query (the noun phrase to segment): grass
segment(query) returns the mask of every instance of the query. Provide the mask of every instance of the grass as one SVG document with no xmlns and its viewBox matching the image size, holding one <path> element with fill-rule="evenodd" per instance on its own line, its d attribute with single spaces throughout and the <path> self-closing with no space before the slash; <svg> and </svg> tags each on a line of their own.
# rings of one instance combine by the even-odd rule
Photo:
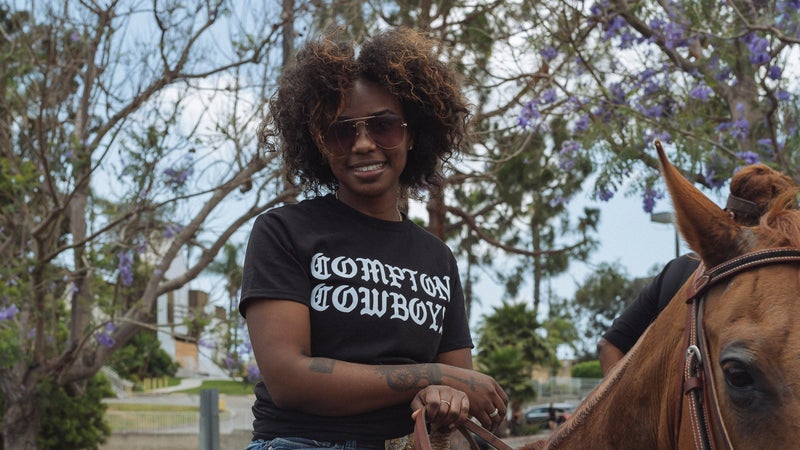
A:
<svg viewBox="0 0 800 450">
<path fill-rule="evenodd" d="M 107 411 L 114 412 L 181 412 L 190 411 L 194 412 L 199 411 L 199 407 L 190 405 L 153 404 L 127 403 L 113 403 L 107 405 Z"/>
<path fill-rule="evenodd" d="M 218 389 L 219 394 L 234 395 L 253 395 L 253 385 L 239 381 L 227 380 L 204 380 L 200 387 L 180 391 L 178 392 L 189 394 L 199 394 L 202 390 L 209 389 Z"/>
</svg>

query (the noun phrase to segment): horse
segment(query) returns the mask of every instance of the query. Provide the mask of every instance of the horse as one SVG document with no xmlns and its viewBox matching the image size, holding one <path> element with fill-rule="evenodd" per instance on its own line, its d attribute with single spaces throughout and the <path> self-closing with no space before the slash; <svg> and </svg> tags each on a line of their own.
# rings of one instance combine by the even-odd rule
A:
<svg viewBox="0 0 800 450">
<path fill-rule="evenodd" d="M 629 352 L 580 404 L 571 418 L 546 439 L 522 446 L 522 450 L 545 449 L 772 449 L 797 448 L 800 441 L 800 248 L 800 218 L 795 191 L 778 198 L 756 228 L 737 225 L 733 219 L 680 174 L 667 158 L 660 142 L 655 142 L 660 165 L 677 216 L 676 223 L 687 244 L 700 257 L 702 264 Z"/>
</svg>

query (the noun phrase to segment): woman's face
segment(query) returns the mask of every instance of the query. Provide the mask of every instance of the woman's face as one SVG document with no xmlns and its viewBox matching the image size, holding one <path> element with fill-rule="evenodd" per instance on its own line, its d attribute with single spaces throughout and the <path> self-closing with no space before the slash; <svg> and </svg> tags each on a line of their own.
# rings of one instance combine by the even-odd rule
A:
<svg viewBox="0 0 800 450">
<path fill-rule="evenodd" d="M 330 128 L 322 134 L 330 167 L 339 184 L 339 198 L 359 210 L 359 201 L 365 204 L 385 201 L 395 205 L 399 188 L 399 178 L 406 164 L 408 152 L 412 142 L 412 136 L 406 125 L 400 101 L 385 88 L 368 80 L 358 79 L 345 94 L 345 108 Z"/>
</svg>

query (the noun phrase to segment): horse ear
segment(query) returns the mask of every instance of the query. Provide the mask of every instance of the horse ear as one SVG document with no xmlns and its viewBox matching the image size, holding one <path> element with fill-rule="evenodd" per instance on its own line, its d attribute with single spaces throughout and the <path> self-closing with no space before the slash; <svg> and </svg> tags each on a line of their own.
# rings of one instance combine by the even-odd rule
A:
<svg viewBox="0 0 800 450">
<path fill-rule="evenodd" d="M 656 145 L 663 175 L 671 197 L 677 218 L 676 220 L 678 228 L 691 249 L 697 252 L 707 267 L 715 266 L 738 255 L 737 238 L 742 231 L 738 224 L 722 209 L 709 199 L 682 175 L 675 166 L 670 163 L 666 156 L 660 141 L 656 141 Z"/>
</svg>

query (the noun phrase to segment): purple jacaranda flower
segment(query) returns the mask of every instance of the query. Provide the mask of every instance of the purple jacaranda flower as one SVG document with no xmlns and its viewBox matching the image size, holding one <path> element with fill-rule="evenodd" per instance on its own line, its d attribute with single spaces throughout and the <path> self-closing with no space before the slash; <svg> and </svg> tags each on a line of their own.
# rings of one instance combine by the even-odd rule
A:
<svg viewBox="0 0 800 450">
<path fill-rule="evenodd" d="M 603 36 L 603 40 L 608 40 L 612 38 L 621 32 L 627 25 L 626 20 L 621 16 L 617 15 L 605 24 L 604 29 L 605 31 Z"/>
<path fill-rule="evenodd" d="M 118 267 L 120 279 L 124 286 L 130 286 L 133 282 L 133 253 L 129 250 L 125 250 L 118 253 Z"/>
<path fill-rule="evenodd" d="M 743 151 L 736 153 L 736 156 L 741 159 L 746 163 L 744 164 L 750 165 L 758 163 L 760 159 L 758 154 L 754 152 L 750 151 Z"/>
<path fill-rule="evenodd" d="M 750 53 L 750 62 L 754 65 L 762 65 L 771 60 L 768 49 L 769 45 L 769 41 L 765 38 L 760 37 L 750 32 L 744 39 Z"/>
<path fill-rule="evenodd" d="M 562 196 L 557 196 L 549 200 L 549 204 L 552 208 L 556 208 L 563 205 L 567 204 L 567 199 Z"/>
<path fill-rule="evenodd" d="M 732 123 L 730 131 L 732 136 L 736 139 L 744 139 L 748 136 L 749 132 L 749 123 L 746 119 L 742 118 L 737 120 Z"/>
<path fill-rule="evenodd" d="M 544 61 L 550 61 L 557 57 L 558 55 L 558 51 L 549 45 L 548 47 L 547 47 L 540 51 L 541 56 L 546 60 Z"/>
<path fill-rule="evenodd" d="M 607 201 L 611 199 L 614 195 L 614 191 L 611 190 L 606 187 L 605 187 L 598 189 L 597 193 L 596 193 L 599 199 L 603 201 Z"/>
<path fill-rule="evenodd" d="M 540 112 L 536 106 L 533 102 L 528 102 L 523 108 L 518 118 L 518 125 L 523 128 L 527 128 L 532 126 L 532 121 L 538 120 L 541 116 Z"/>
<path fill-rule="evenodd" d="M 541 104 L 549 104 L 555 102 L 557 98 L 557 94 L 555 90 L 551 88 L 546 90 L 541 94 L 540 99 Z"/>
<path fill-rule="evenodd" d="M 651 187 L 647 187 L 643 193 L 643 208 L 646 213 L 652 213 L 653 210 L 658 199 L 664 198 L 664 192 L 655 188 Z"/>
<path fill-rule="evenodd" d="M 0 309 L 0 321 L 13 319 L 15 315 L 19 312 L 19 310 L 15 303 L 8 306 Z"/>
<path fill-rule="evenodd" d="M 109 334 L 104 332 L 97 332 L 94 336 L 99 345 L 104 347 L 109 348 L 113 347 L 115 343 L 115 339 Z"/>
<path fill-rule="evenodd" d="M 183 230 L 183 226 L 178 224 L 171 223 L 165 228 L 164 233 L 163 232 L 165 238 L 170 239 L 176 235 L 181 231 Z"/>
<path fill-rule="evenodd" d="M 261 379 L 261 374 L 259 369 L 256 363 L 250 363 L 247 368 L 247 377 L 248 381 L 253 382 L 254 382 Z"/>
<path fill-rule="evenodd" d="M 81 37 L 79 33 L 75 31 L 74 31 L 70 34 L 69 38 L 71 42 L 77 42 L 79 41 Z"/>
<path fill-rule="evenodd" d="M 703 102 L 707 102 L 712 92 L 713 92 L 711 88 L 704 83 L 700 83 L 692 89 L 690 93 L 690 97 L 699 100 Z"/>
<path fill-rule="evenodd" d="M 582 132 L 588 130 L 589 126 L 589 115 L 587 114 L 583 114 L 575 123 L 574 127 L 574 131 L 577 132 Z"/>
<path fill-rule="evenodd" d="M 73 294 L 75 294 L 79 292 L 79 289 L 77 285 L 73 282 L 71 282 L 69 288 L 70 286 L 70 292 Z"/>
<path fill-rule="evenodd" d="M 772 147 L 773 143 L 772 139 L 768 138 L 764 138 L 757 140 L 757 145 L 761 147 Z"/>
<path fill-rule="evenodd" d="M 771 79 L 776 80 L 780 80 L 782 75 L 782 70 L 780 66 L 775 65 L 771 65 L 768 70 L 768 77 Z"/>
<path fill-rule="evenodd" d="M 791 99 L 791 95 L 788 91 L 781 89 L 779 89 L 779 90 L 775 92 L 775 95 L 778 100 L 783 101 L 788 101 Z"/>
<path fill-rule="evenodd" d="M 716 170 L 706 165 L 706 169 L 704 173 L 704 179 L 707 185 L 713 189 L 719 189 L 725 184 L 725 180 L 717 177 Z"/>
</svg>

